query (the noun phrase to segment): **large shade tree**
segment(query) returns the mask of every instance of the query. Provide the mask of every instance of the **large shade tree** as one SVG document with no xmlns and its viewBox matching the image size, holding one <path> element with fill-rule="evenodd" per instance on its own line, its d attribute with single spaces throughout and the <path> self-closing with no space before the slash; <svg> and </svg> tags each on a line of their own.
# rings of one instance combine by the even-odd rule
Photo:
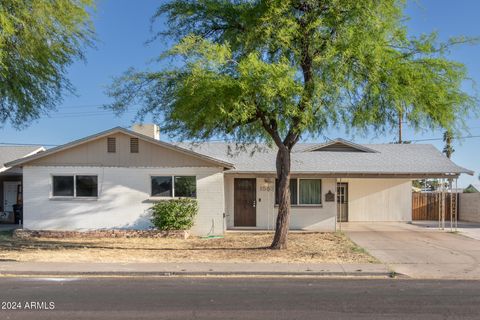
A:
<svg viewBox="0 0 480 320">
<path fill-rule="evenodd" d="M 254 1 L 228 0 L 171 0 L 160 6 L 154 17 L 167 20 L 167 27 L 157 34 L 174 44 L 160 56 L 158 69 L 153 71 L 130 70 L 115 80 L 107 93 L 115 100 L 109 107 L 121 112 L 132 106 L 141 106 L 138 115 L 152 114 L 162 120 L 163 128 L 178 137 L 193 139 L 205 139 L 222 136 L 244 143 L 265 142 L 277 148 L 276 168 L 279 187 L 279 206 L 275 233 L 271 248 L 286 248 L 290 211 L 289 185 L 292 147 L 303 137 L 314 137 L 326 132 L 333 125 L 380 131 L 388 130 L 397 125 L 399 113 L 415 128 L 454 128 L 473 104 L 473 98 L 461 90 L 462 81 L 467 77 L 464 65 L 444 58 L 449 45 L 468 41 L 460 37 L 442 44 L 437 43 L 435 33 L 409 39 L 404 22 L 404 2 L 395 0 L 260 0 Z"/>
<path fill-rule="evenodd" d="M 27 124 L 30 120 L 38 118 L 41 114 L 55 108 L 56 104 L 60 103 L 63 93 L 72 92 L 73 88 L 66 75 L 66 68 L 77 59 L 84 59 L 84 48 L 92 44 L 93 30 L 88 8 L 92 8 L 93 0 L 0 0 L 0 125 L 9 122 L 18 127 Z"/>
</svg>

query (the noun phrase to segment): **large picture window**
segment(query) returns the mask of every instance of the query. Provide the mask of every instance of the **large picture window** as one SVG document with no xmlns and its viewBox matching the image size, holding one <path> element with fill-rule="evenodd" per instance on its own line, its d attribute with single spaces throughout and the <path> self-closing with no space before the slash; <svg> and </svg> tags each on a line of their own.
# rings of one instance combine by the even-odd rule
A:
<svg viewBox="0 0 480 320">
<path fill-rule="evenodd" d="M 151 176 L 151 196 L 156 197 L 175 197 L 192 198 L 196 198 L 196 176 Z"/>
<path fill-rule="evenodd" d="M 56 175 L 52 177 L 52 197 L 70 197 L 85 198 L 98 197 L 98 179 L 96 175 Z"/>
<path fill-rule="evenodd" d="M 316 205 L 321 204 L 321 179 L 299 179 L 299 203 L 307 205 Z"/>
<path fill-rule="evenodd" d="M 321 205 L 322 194 L 321 187 L 321 179 L 303 179 L 291 178 L 290 183 L 291 205 Z M 275 204 L 278 204 L 279 202 L 278 179 L 275 182 Z"/>
</svg>

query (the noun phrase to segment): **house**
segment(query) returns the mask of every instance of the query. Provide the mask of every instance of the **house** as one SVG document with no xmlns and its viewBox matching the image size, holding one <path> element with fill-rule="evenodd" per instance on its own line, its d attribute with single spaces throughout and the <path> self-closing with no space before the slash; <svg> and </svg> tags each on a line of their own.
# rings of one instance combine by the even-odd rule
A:
<svg viewBox="0 0 480 320">
<path fill-rule="evenodd" d="M 46 150 L 42 147 L 36 146 L 0 146 L 0 224 L 4 224 L 6 223 L 10 224 L 15 222 L 14 211 L 14 205 L 21 203 L 21 197 L 22 169 L 19 167 L 12 168 L 3 164 L 5 163 L 37 153 Z"/>
<path fill-rule="evenodd" d="M 466 187 L 463 191 L 465 193 L 476 193 L 480 192 L 479 189 L 480 191 L 480 185 L 476 184 L 470 184 L 470 185 Z"/>
<path fill-rule="evenodd" d="M 275 164 L 276 150 L 265 146 L 252 145 L 239 148 L 227 142 L 187 143 L 172 144 L 160 141 L 158 127 L 151 125 L 136 126 L 131 130 L 118 127 L 36 154 L 10 162 L 6 165 L 23 169 L 24 213 L 24 228 L 31 229 L 70 230 L 84 230 L 104 228 L 149 228 L 150 208 L 154 202 L 179 197 L 192 197 L 198 200 L 199 210 L 192 233 L 199 235 L 221 234 L 227 229 L 274 229 L 277 209 L 276 202 Z M 426 178 L 456 178 L 462 173 L 473 174 L 468 170 L 457 166 L 431 145 L 411 144 L 381 144 L 361 145 L 339 139 L 326 143 L 299 143 L 292 152 L 292 169 L 290 186 L 292 207 L 290 224 L 292 229 L 336 231 L 338 221 L 411 221 L 412 214 L 411 199 L 412 180 Z"/>
</svg>

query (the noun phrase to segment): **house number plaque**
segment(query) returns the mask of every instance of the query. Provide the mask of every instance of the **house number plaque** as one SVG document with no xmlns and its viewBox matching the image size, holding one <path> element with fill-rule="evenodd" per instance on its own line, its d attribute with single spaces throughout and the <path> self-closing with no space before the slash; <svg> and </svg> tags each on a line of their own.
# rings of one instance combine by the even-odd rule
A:
<svg viewBox="0 0 480 320">
<path fill-rule="evenodd" d="M 330 189 L 329 191 L 326 195 L 325 193 L 325 201 L 328 202 L 333 202 L 335 200 L 335 196 L 334 193 L 330 192 L 332 191 Z"/>
</svg>

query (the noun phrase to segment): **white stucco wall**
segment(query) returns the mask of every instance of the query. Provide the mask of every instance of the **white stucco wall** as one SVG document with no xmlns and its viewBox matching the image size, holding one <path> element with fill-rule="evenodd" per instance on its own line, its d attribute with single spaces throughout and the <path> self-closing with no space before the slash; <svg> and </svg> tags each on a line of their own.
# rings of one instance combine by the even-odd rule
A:
<svg viewBox="0 0 480 320">
<path fill-rule="evenodd" d="M 225 204 L 227 228 L 234 228 L 234 178 L 256 178 L 256 196 L 257 200 L 256 211 L 256 228 L 261 229 L 274 230 L 277 214 L 277 209 L 274 204 L 275 200 L 275 195 L 274 178 L 268 177 L 272 182 L 268 183 L 264 180 L 269 176 L 262 177 L 258 177 L 251 175 L 225 174 Z M 317 231 L 335 231 L 336 207 L 336 202 L 325 202 L 325 194 L 329 191 L 336 193 L 335 183 L 335 179 L 322 179 L 322 206 L 309 207 L 295 206 L 291 208 L 290 228 Z"/>
<path fill-rule="evenodd" d="M 348 214 L 349 221 L 411 221 L 412 214 L 411 185 L 411 180 L 401 179 L 342 179 L 342 182 L 348 182 L 349 191 Z"/>
<path fill-rule="evenodd" d="M 148 209 L 154 204 L 150 199 L 151 175 L 195 175 L 197 179 L 197 198 L 199 205 L 199 211 L 192 233 L 196 235 L 205 235 L 214 229 L 213 234 L 223 234 L 224 197 L 223 174 L 223 168 L 208 167 L 145 168 L 106 167 L 44 166 L 25 166 L 24 171 L 23 184 L 24 200 L 24 228 L 36 230 L 83 230 L 103 228 L 118 228 L 141 229 L 148 228 L 150 225 Z M 98 199 L 92 200 L 60 200 L 51 198 L 51 189 L 52 177 L 56 174 L 91 174 L 98 175 Z"/>
</svg>

